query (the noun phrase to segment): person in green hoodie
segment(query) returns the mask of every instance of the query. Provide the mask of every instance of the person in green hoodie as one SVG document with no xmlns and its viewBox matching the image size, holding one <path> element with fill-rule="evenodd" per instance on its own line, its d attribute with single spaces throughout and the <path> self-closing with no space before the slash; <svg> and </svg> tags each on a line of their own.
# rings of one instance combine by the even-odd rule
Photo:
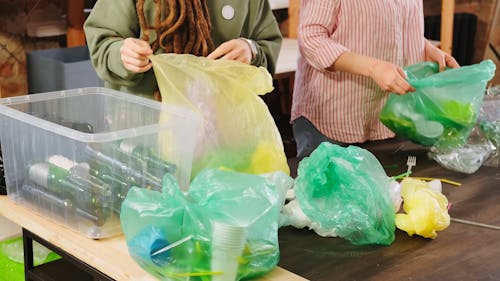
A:
<svg viewBox="0 0 500 281">
<path fill-rule="evenodd" d="M 216 59 L 229 59 L 264 67 L 273 75 L 281 44 L 282 38 L 278 25 L 267 0 L 98 0 L 84 24 L 85 33 L 92 63 L 97 73 L 105 82 L 106 87 L 121 91 L 159 99 L 158 88 L 151 63 L 147 57 L 153 54 L 168 53 L 191 54 Z"/>
</svg>

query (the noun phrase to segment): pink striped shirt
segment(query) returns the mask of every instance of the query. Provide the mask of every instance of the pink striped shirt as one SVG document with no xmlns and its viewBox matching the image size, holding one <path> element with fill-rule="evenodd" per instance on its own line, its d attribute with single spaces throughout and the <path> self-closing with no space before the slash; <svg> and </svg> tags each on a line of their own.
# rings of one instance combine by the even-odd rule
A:
<svg viewBox="0 0 500 281">
<path fill-rule="evenodd" d="M 379 120 L 380 111 L 386 100 L 387 96 L 371 78 L 339 71 L 332 72 L 327 70 L 343 52 L 348 51 L 380 59 L 403 67 L 424 60 L 424 39 L 422 0 L 302 0 L 298 37 L 300 52 L 293 97 L 291 121 L 303 116 L 310 120 L 323 134 L 332 139 L 347 143 L 356 143 L 393 137 L 394 133 L 384 126 Z"/>
</svg>

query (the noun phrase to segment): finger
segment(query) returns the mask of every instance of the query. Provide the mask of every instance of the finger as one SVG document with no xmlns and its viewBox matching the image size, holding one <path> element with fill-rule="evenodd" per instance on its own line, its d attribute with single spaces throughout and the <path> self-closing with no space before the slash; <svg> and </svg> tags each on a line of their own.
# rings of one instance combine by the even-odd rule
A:
<svg viewBox="0 0 500 281">
<path fill-rule="evenodd" d="M 406 79 L 407 79 L 407 76 L 405 72 L 402 68 L 398 67 L 397 70 L 397 72 L 402 76 L 396 80 L 397 85 L 405 91 L 405 93 L 408 92 L 414 92 L 415 90 L 415 88 L 410 85 Z"/>
<path fill-rule="evenodd" d="M 124 58 L 132 58 L 137 60 L 148 61 L 148 57 L 135 51 L 131 49 L 126 47 L 127 46 L 122 46 L 122 48 L 120 48 L 120 51 L 121 55 L 123 61 Z"/>
<path fill-rule="evenodd" d="M 242 56 L 242 52 L 234 49 L 224 55 L 221 59 L 234 60 L 235 60 L 239 61 L 244 62 L 244 57 Z"/>
<path fill-rule="evenodd" d="M 457 68 L 461 66 L 458 63 L 455 59 L 455 58 L 450 55 L 446 55 L 445 57 L 446 65 L 453 68 Z"/>
<path fill-rule="evenodd" d="M 146 41 L 138 39 L 132 38 L 128 38 L 126 39 L 125 39 L 123 44 L 121 48 L 120 49 L 121 52 L 125 52 L 127 55 L 136 57 L 139 56 L 148 56 L 152 54 L 152 50 L 148 43 Z"/>
<path fill-rule="evenodd" d="M 149 62 L 150 63 L 148 58 L 139 58 L 130 57 L 125 55 L 121 55 L 123 56 L 121 57 L 124 64 L 134 65 L 140 67 L 146 66 Z"/>
<path fill-rule="evenodd" d="M 402 68 L 398 67 L 397 70 L 398 74 L 404 79 L 407 79 L 407 76 L 405 72 Z"/>
<path fill-rule="evenodd" d="M 405 93 L 410 92 L 414 92 L 415 90 L 415 88 L 410 85 L 406 80 L 399 80 L 397 84 L 399 88 L 403 90 L 404 92 Z"/>
<path fill-rule="evenodd" d="M 388 92 L 393 92 L 400 95 L 403 94 L 407 93 L 408 91 L 411 87 L 405 80 L 400 78 L 396 78 L 388 87 L 389 88 Z"/>
<path fill-rule="evenodd" d="M 396 84 L 397 85 L 392 85 L 389 92 L 396 93 L 394 94 L 402 95 L 406 94 L 407 91 L 402 87 Z"/>
<path fill-rule="evenodd" d="M 223 43 L 211 53 L 207 56 L 207 58 L 212 59 L 217 59 L 222 57 L 227 53 L 228 53 L 230 49 L 229 48 L 228 44 L 224 43 Z"/>
<path fill-rule="evenodd" d="M 128 70 L 132 72 L 138 73 L 142 73 L 148 71 L 152 66 L 151 62 L 150 64 L 149 62 L 147 65 L 139 67 L 139 66 L 131 64 L 124 64 L 124 67 Z"/>
<path fill-rule="evenodd" d="M 437 62 L 439 66 L 439 70 L 440 72 L 445 70 L 446 64 L 445 60 L 445 56 L 440 57 L 437 61 Z"/>
<path fill-rule="evenodd" d="M 132 43 L 130 47 L 132 51 L 133 51 L 144 56 L 148 56 L 152 54 L 152 50 L 150 46 L 146 41 L 138 39 L 135 39 L 130 42 Z"/>
</svg>

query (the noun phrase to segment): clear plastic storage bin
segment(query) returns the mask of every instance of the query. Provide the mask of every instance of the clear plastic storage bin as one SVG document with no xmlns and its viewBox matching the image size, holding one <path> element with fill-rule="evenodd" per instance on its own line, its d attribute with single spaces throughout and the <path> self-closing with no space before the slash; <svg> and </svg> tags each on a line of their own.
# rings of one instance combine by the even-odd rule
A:
<svg viewBox="0 0 500 281">
<path fill-rule="evenodd" d="M 15 201 L 32 206 L 91 238 L 97 239 L 112 236 L 121 232 L 119 217 L 121 203 L 132 185 L 161 191 L 164 174 L 174 175 L 182 188 L 187 190 L 190 178 L 196 131 L 200 118 L 190 110 L 103 88 L 83 88 L 78 89 L 0 99 L 0 133 L 8 197 Z"/>
</svg>

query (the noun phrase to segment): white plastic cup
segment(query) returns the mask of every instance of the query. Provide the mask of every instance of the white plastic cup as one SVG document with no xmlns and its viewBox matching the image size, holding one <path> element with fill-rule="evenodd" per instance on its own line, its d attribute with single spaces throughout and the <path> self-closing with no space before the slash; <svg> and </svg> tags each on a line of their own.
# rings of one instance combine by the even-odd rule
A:
<svg viewBox="0 0 500 281">
<path fill-rule="evenodd" d="M 218 222 L 214 222 L 212 228 L 212 248 L 211 271 L 216 272 L 222 272 L 222 274 L 213 276 L 212 281 L 235 281 L 236 279 L 239 265 L 238 258 L 242 253 L 246 240 L 246 228 L 238 226 L 230 225 Z"/>
</svg>

